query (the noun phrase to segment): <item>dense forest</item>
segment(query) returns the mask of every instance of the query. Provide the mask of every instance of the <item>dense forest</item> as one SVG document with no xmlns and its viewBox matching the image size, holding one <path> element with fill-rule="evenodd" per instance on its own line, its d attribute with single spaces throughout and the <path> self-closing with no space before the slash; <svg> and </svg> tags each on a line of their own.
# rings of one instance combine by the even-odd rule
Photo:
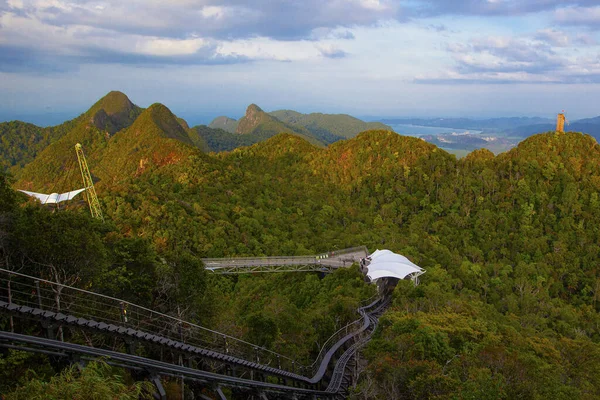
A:
<svg viewBox="0 0 600 400">
<path fill-rule="evenodd" d="M 162 104 L 143 110 L 131 108 L 132 118 L 114 133 L 98 125 L 91 114 L 80 119 L 70 131 L 35 154 L 35 159 L 22 169 L 14 161 L 12 175 L 0 179 L 0 240 L 1 266 L 68 282 L 169 312 L 185 304 L 185 318 L 307 360 L 330 333 L 352 319 L 358 302 L 374 294 L 355 266 L 323 278 L 313 273 L 260 276 L 216 277 L 205 272 L 198 258 L 259 255 L 302 255 L 360 245 L 399 252 L 427 270 L 418 287 L 402 281 L 395 290 L 393 304 L 383 317 L 372 341 L 361 353 L 360 378 L 351 397 L 370 399 L 457 399 L 468 398 L 513 399 L 592 399 L 600 397 L 600 145 L 588 134 L 547 132 L 530 137 L 511 150 L 498 156 L 480 149 L 459 160 L 428 142 L 387 131 L 368 131 L 325 147 L 316 146 L 295 134 L 281 134 L 251 146 L 214 154 L 204 153 L 188 131 Z M 107 223 L 100 223 L 88 217 L 84 203 L 72 202 L 65 211 L 51 213 L 12 188 L 69 190 L 78 184 L 72 145 L 84 141 Z M 40 381 L 51 375 L 39 357 L 12 354 L 1 359 L 3 391 L 16 390 L 12 379 L 36 364 Z M 122 111 L 101 108 L 108 117 Z"/>
</svg>

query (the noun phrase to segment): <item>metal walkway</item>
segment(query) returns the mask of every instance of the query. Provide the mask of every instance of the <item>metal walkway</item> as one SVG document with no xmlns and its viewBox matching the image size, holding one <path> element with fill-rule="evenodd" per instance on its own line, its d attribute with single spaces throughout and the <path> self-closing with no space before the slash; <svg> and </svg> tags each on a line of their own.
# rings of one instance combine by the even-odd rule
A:
<svg viewBox="0 0 600 400">
<path fill-rule="evenodd" d="M 362 246 L 308 256 L 270 257 L 250 257 L 228 258 L 208 258 L 202 259 L 207 271 L 217 274 L 232 274 L 266 272 L 308 272 L 312 271 L 321 272 L 331 272 L 339 268 L 350 267 L 353 263 L 357 263 L 362 259 L 369 255 L 367 248 Z"/>
<path fill-rule="evenodd" d="M 387 298 L 377 298 L 356 310 L 361 317 L 339 330 L 326 342 L 312 365 L 304 365 L 289 357 L 215 331 L 122 300 L 0 269 L 0 311 L 10 322 L 7 326 L 29 334 L 37 332 L 37 337 L 0 330 L 0 347 L 47 353 L 56 359 L 65 358 L 74 363 L 101 357 L 111 363 L 128 368 L 156 384 L 160 397 L 164 398 L 159 376 L 176 376 L 210 389 L 223 399 L 221 386 L 253 393 L 265 398 L 335 398 L 341 396 L 347 385 L 347 364 L 358 348 L 368 341 L 375 328 L 378 316 L 385 310 L 389 302 Z M 349 254 L 360 254 L 358 251 L 337 255 L 336 264 Z M 17 319 L 20 323 L 16 326 L 13 319 Z"/>
</svg>

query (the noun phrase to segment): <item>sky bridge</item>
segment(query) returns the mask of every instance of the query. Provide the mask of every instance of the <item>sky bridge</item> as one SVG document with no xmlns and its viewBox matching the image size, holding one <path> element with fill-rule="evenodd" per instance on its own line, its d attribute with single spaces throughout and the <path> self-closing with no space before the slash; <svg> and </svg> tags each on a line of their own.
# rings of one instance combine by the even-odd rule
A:
<svg viewBox="0 0 600 400">
<path fill-rule="evenodd" d="M 0 352 L 12 349 L 46 354 L 57 367 L 101 359 L 109 364 L 129 369 L 135 379 L 146 379 L 155 385 L 157 399 L 167 398 L 160 377 L 178 378 L 203 399 L 207 390 L 217 399 L 226 400 L 227 391 L 262 399 L 340 399 L 346 397 L 348 387 L 358 378 L 353 374 L 357 351 L 369 341 L 377 326 L 379 317 L 389 306 L 395 280 L 421 275 L 424 271 L 404 257 L 385 250 L 369 254 L 365 246 L 307 256 L 291 257 L 259 257 L 220 259 L 204 259 L 206 269 L 216 274 L 298 271 L 330 271 L 359 263 L 364 274 L 378 284 L 378 295 L 363 301 L 356 311 L 356 320 L 341 327 L 324 343 L 312 363 L 295 359 L 290 355 L 281 354 L 218 331 L 212 330 L 177 317 L 116 298 L 0 268 Z"/>
<path fill-rule="evenodd" d="M 332 272 L 339 268 L 349 267 L 354 263 L 358 263 L 369 255 L 367 248 L 363 246 L 338 250 L 307 256 L 248 257 L 226 258 L 208 258 L 202 259 L 206 270 L 215 274 L 234 274 L 268 272 Z"/>
</svg>

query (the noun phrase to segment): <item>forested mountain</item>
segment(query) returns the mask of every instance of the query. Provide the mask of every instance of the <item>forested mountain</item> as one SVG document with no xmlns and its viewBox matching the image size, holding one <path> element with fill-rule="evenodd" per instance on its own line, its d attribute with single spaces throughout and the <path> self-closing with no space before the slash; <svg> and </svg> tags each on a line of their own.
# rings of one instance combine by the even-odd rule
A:
<svg viewBox="0 0 600 400">
<path fill-rule="evenodd" d="M 17 186 L 22 189 L 45 192 L 58 192 L 72 190 L 80 185 L 79 167 L 75 158 L 74 147 L 76 143 L 81 143 L 87 156 L 88 162 L 100 184 L 113 184 L 128 179 L 133 175 L 140 174 L 152 168 L 170 164 L 206 148 L 204 140 L 193 129 L 186 129 L 187 123 L 173 115 L 168 108 L 160 104 L 154 104 L 147 109 L 142 109 L 132 104 L 124 94 L 119 92 L 110 92 L 87 111 L 75 120 L 70 130 L 58 140 L 45 148 L 35 159 L 19 172 Z"/>
<path fill-rule="evenodd" d="M 100 130 L 113 134 L 122 129 L 130 126 L 141 113 L 142 109 L 132 103 L 126 95 L 121 92 L 115 91 L 111 91 L 90 108 L 86 114 L 90 119 L 90 123 Z"/>
<path fill-rule="evenodd" d="M 354 137 L 360 132 L 377 129 L 392 130 L 390 127 L 379 122 L 365 122 L 346 114 L 325 114 L 319 113 L 303 114 L 290 110 L 280 110 L 266 113 L 256 105 L 252 104 L 247 108 L 246 115 L 238 121 L 225 117 L 217 117 L 209 124 L 207 128 L 218 129 L 231 133 L 250 135 L 250 137 L 241 138 L 221 132 L 208 130 L 202 126 L 195 127 L 208 142 L 213 144 L 208 147 L 213 151 L 231 150 L 238 147 L 250 145 L 264 140 L 278 133 L 290 133 L 298 135 L 306 139 L 313 144 L 330 144 L 337 141 Z"/>
<path fill-rule="evenodd" d="M 112 135 L 121 129 L 130 125 L 143 110 L 136 106 L 121 92 L 112 91 L 105 96 L 92 106 L 89 111 L 74 119 L 57 126 L 44 128 L 32 124 L 16 121 L 0 123 L 0 168 L 5 169 L 13 167 L 13 173 L 18 173 L 19 169 L 31 161 L 49 145 L 83 124 L 87 125 Z"/>
<path fill-rule="evenodd" d="M 75 119 L 54 127 L 43 128 L 35 125 L 19 121 L 15 121 L 0 123 L 0 169 L 5 170 L 13 167 L 13 173 L 17 170 L 33 160 L 39 152 L 40 152 L 50 144 L 66 134 L 76 123 Z"/>
<path fill-rule="evenodd" d="M 252 104 L 247 107 L 246 114 L 238 122 L 235 133 L 243 135 L 252 135 L 263 140 L 280 133 L 290 133 L 298 136 L 316 145 L 324 144 L 303 127 L 295 127 L 287 124 L 268 114 L 255 104 Z"/>
<path fill-rule="evenodd" d="M 366 361 L 353 397 L 379 399 L 402 398 L 592 399 L 600 397 L 600 145 L 591 136 L 572 132 L 561 134 L 550 132 L 532 136 L 508 152 L 495 156 L 487 150 L 477 150 L 461 160 L 422 140 L 385 131 L 369 131 L 326 147 L 314 146 L 296 134 L 279 134 L 251 146 L 216 154 L 205 154 L 193 145 L 188 132 L 166 107 L 156 104 L 143 111 L 132 124 L 111 135 L 86 120 L 41 153 L 23 170 L 23 177 L 14 186 L 60 181 L 75 157 L 72 147 L 76 139 L 86 146 L 107 224 L 90 220 L 85 207 L 72 204 L 70 210 L 51 213 L 9 189 L 4 178 L 0 181 L 0 204 L 5 215 L 0 220 L 0 261 L 8 266 L 19 265 L 23 272 L 48 276 L 47 264 L 62 265 L 77 278 L 76 284 L 169 312 L 180 306 L 184 317 L 308 361 L 330 333 L 354 318 L 356 305 L 373 293 L 356 268 L 340 271 L 321 280 L 315 273 L 232 277 L 205 276 L 199 257 L 310 254 L 364 244 L 371 250 L 386 248 L 403 254 L 427 271 L 417 288 L 401 281 L 395 291 L 393 306 L 382 318 L 374 339 L 362 353 Z M 4 362 L 0 382 L 10 386 L 25 358 Z M 240 127 L 250 130 L 273 121 L 254 109 Z"/>
<path fill-rule="evenodd" d="M 234 133 L 236 132 L 238 121 L 225 116 L 219 116 L 212 121 L 208 126 L 209 128 L 216 129 L 221 129 L 227 132 Z"/>
<path fill-rule="evenodd" d="M 219 128 L 214 128 L 204 125 L 201 125 L 190 128 L 206 144 L 206 151 L 211 151 L 215 152 L 228 151 L 241 147 L 248 146 L 267 139 L 259 135 L 249 134 L 245 135 L 241 135 L 234 132 L 230 132 Z"/>
<path fill-rule="evenodd" d="M 269 114 L 290 125 L 307 129 L 312 135 L 318 138 L 327 144 L 343 139 L 348 139 L 356 136 L 358 133 L 369 130 L 393 130 L 390 127 L 379 122 L 365 122 L 346 114 L 325 114 L 319 113 L 303 114 L 290 110 L 279 110 L 269 113 Z"/>
<path fill-rule="evenodd" d="M 219 117 L 214 120 L 207 126 L 202 125 L 191 128 L 205 141 L 208 150 L 217 152 L 232 150 L 239 147 L 247 146 L 264 141 L 280 133 L 289 133 L 300 137 L 316 145 L 322 146 L 325 142 L 302 127 L 298 127 L 287 124 L 268 114 L 254 103 L 247 107 L 246 114 L 238 121 L 225 117 Z"/>
</svg>

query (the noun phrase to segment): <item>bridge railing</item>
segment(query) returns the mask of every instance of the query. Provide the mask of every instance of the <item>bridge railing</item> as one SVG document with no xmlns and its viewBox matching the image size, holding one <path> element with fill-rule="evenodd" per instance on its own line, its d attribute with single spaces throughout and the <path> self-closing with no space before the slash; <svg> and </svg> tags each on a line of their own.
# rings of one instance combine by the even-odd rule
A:
<svg viewBox="0 0 600 400">
<path fill-rule="evenodd" d="M 347 248 L 345 249 L 335 250 L 328 253 L 323 253 L 325 254 L 342 255 L 352 253 L 364 252 L 366 257 L 368 254 L 368 250 L 366 246 L 356 246 L 358 247 Z"/>
<path fill-rule="evenodd" d="M 322 346 L 318 355 L 314 362 L 310 365 L 311 376 L 315 376 L 318 372 L 321 366 L 323 360 L 330 349 L 343 338 L 348 335 L 360 331 L 364 321 L 363 315 L 359 312 L 361 317 L 352 322 L 349 323 L 332 334 Z M 367 308 L 371 305 L 378 299 L 379 295 L 376 294 L 371 297 L 360 302 L 360 306 L 359 311 Z"/>
<path fill-rule="evenodd" d="M 222 268 L 241 267 L 276 266 L 320 265 L 330 267 L 340 267 L 349 266 L 364 254 L 365 258 L 368 254 L 368 249 L 364 246 L 331 251 L 314 255 L 300 256 L 283 256 L 245 257 L 215 258 L 206 258 L 202 259 L 206 269 L 213 272 Z M 345 255 L 352 255 L 354 256 L 344 258 Z"/>
<path fill-rule="evenodd" d="M 321 348 L 319 353 L 317 357 L 310 367 L 311 376 L 316 375 L 320 367 L 325 356 L 333 346 L 343 338 L 349 334 L 354 332 L 358 330 L 362 324 L 362 317 L 348 324 L 341 328 L 328 338 Z"/>
<path fill-rule="evenodd" d="M 10 271 L 0 268 L 0 300 L 10 303 L 66 314 L 99 322 L 121 326 L 164 337 L 191 345 L 277 368 L 298 373 L 308 369 L 293 359 L 229 335 L 194 324 L 176 317 L 155 311 L 120 299 Z"/>
<path fill-rule="evenodd" d="M 360 318 L 346 325 L 331 335 L 321 348 L 317 357 L 311 365 L 304 365 L 289 357 L 220 332 L 197 325 L 173 316 L 158 312 L 120 299 L 6 270 L 0 268 L 0 299 L 7 302 L 75 316 L 91 320 L 130 328 L 182 342 L 198 347 L 215 351 L 242 359 L 307 376 L 314 376 L 319 369 L 325 356 L 334 345 L 347 335 L 360 329 L 364 320 Z M 377 295 L 360 303 L 362 308 L 373 302 Z"/>
</svg>

